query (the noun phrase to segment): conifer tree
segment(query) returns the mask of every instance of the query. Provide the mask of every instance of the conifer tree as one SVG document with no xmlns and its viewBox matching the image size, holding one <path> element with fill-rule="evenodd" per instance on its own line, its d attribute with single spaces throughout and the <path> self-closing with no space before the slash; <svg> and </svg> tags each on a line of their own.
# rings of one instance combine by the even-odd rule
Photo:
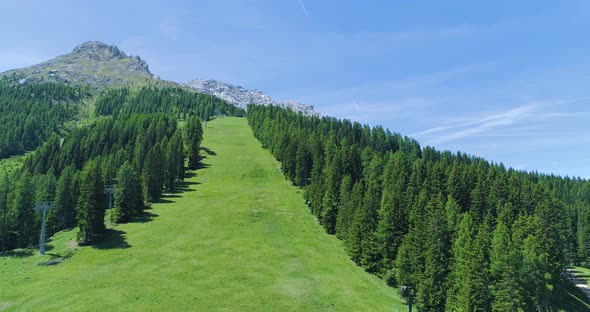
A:
<svg viewBox="0 0 590 312">
<path fill-rule="evenodd" d="M 494 231 L 492 242 L 491 259 L 491 276 L 494 282 L 492 289 L 493 296 L 492 309 L 495 311 L 517 311 L 522 308 L 523 304 L 522 296 L 523 292 L 520 280 L 520 271 L 522 263 L 522 257 L 519 250 L 514 246 L 507 226 L 500 220 Z"/>
<path fill-rule="evenodd" d="M 0 219 L 1 225 L 0 232 L 1 238 L 0 253 L 4 253 L 6 250 L 6 239 L 8 223 L 8 201 L 9 183 L 8 178 L 6 173 L 3 173 L 0 177 Z"/>
<path fill-rule="evenodd" d="M 86 163 L 80 175 L 80 195 L 77 202 L 76 208 L 78 227 L 79 227 L 78 240 L 81 244 L 90 244 L 94 243 L 101 238 L 105 230 L 104 218 L 105 214 L 105 197 L 102 184 L 100 170 L 97 164 L 93 160 Z"/>
<path fill-rule="evenodd" d="M 165 180 L 166 189 L 171 192 L 175 190 L 176 181 L 181 179 L 183 175 L 184 157 L 182 151 L 182 138 L 181 133 L 178 129 L 172 137 L 166 147 L 165 153 L 166 165 L 166 182 Z"/>
<path fill-rule="evenodd" d="M 303 187 L 309 184 L 311 167 L 312 167 L 312 156 L 306 144 L 298 144 L 297 147 L 295 159 L 296 163 L 295 170 L 295 176 L 294 181 L 295 185 Z"/>
<path fill-rule="evenodd" d="M 453 165 L 447 181 L 447 193 L 453 197 L 462 210 L 468 209 L 470 202 L 469 191 L 464 178 L 464 171 L 463 167 L 458 159 L 457 159 Z"/>
<path fill-rule="evenodd" d="M 322 200 L 323 214 L 321 220 L 321 222 L 325 229 L 328 234 L 335 234 L 337 217 L 338 217 L 338 210 L 339 204 L 337 201 L 336 196 L 330 189 L 326 189 L 324 196 Z"/>
<path fill-rule="evenodd" d="M 338 205 L 338 211 L 339 211 L 336 222 L 335 234 L 340 240 L 346 241 L 348 236 L 348 232 L 351 222 L 355 210 L 353 205 L 352 192 L 353 185 L 352 184 L 352 179 L 350 175 L 346 175 L 342 180 L 340 191 L 340 201 Z"/>
<path fill-rule="evenodd" d="M 580 262 L 584 263 L 588 263 L 590 259 L 590 206 L 578 205 L 577 208 L 577 216 L 578 214 L 577 223 L 577 256 Z"/>
<path fill-rule="evenodd" d="M 195 116 L 192 116 L 187 119 L 185 127 L 186 131 L 186 140 L 188 152 L 187 154 L 188 160 L 188 164 L 190 169 L 196 169 L 200 160 L 199 152 L 201 140 L 203 135 L 203 131 L 201 122 L 199 118 Z"/>
<path fill-rule="evenodd" d="M 485 219 L 483 223 L 478 228 L 473 245 L 473 258 L 467 265 L 471 268 L 469 278 L 475 295 L 471 297 L 473 311 L 490 311 L 491 307 L 492 295 L 490 289 L 490 285 L 492 281 L 490 274 L 490 251 L 491 239 L 489 219 Z"/>
<path fill-rule="evenodd" d="M 33 228 L 34 224 L 33 214 L 34 198 L 34 192 L 31 177 L 28 173 L 23 173 L 19 179 L 15 191 L 15 196 L 13 205 L 15 212 L 15 224 L 18 238 L 17 239 L 17 248 L 29 247 L 33 242 L 34 230 Z"/>
<path fill-rule="evenodd" d="M 460 211 L 461 209 L 453 197 L 450 194 L 445 205 L 445 210 L 447 221 L 448 226 L 448 230 L 451 235 L 455 236 L 458 231 L 458 227 L 461 220 L 461 215 Z"/>
<path fill-rule="evenodd" d="M 485 217 L 487 209 L 485 197 L 486 197 L 486 188 L 484 179 L 486 178 L 482 176 L 482 172 L 478 177 L 474 188 L 471 193 L 470 211 L 473 217 L 478 223 L 483 221 L 484 216 Z"/>
<path fill-rule="evenodd" d="M 469 311 L 475 311 L 472 300 L 477 294 L 472 281 L 473 275 L 474 250 L 475 228 L 473 221 L 468 212 L 463 214 L 459 225 L 457 238 L 453 244 L 452 251 L 453 259 L 452 272 L 450 275 L 451 287 L 447 295 L 446 307 L 446 311 L 454 312 Z"/>
<path fill-rule="evenodd" d="M 395 270 L 397 285 L 409 287 L 414 290 L 416 281 L 412 273 L 415 271 L 415 267 L 417 264 L 412 261 L 412 253 L 410 249 L 412 246 L 413 232 L 410 232 L 403 238 L 396 257 L 396 272 Z"/>
<path fill-rule="evenodd" d="M 324 226 L 327 232 L 331 234 L 335 233 L 336 222 L 338 213 L 339 189 L 343 177 L 344 167 L 344 159 L 343 150 L 337 149 L 333 155 L 332 159 L 327 166 L 324 173 L 326 186 L 324 195 L 322 199 L 322 213 L 320 217 L 321 222 Z"/>
<path fill-rule="evenodd" d="M 55 214 L 56 214 L 60 230 L 69 228 L 75 225 L 76 218 L 76 207 L 77 195 L 75 191 L 74 180 L 74 168 L 68 165 L 63 171 L 57 182 L 55 202 Z"/>
<path fill-rule="evenodd" d="M 403 195 L 407 186 L 408 173 L 409 169 L 406 162 L 406 159 L 402 153 L 395 153 L 392 157 L 390 156 L 385 166 L 383 177 L 383 189 L 378 221 L 376 237 L 379 251 L 383 260 L 383 264 L 385 268 L 389 269 L 393 266 L 402 238 L 408 231 L 408 219 L 407 212 L 405 208 L 405 198 Z"/>
<path fill-rule="evenodd" d="M 162 192 L 164 181 L 163 183 L 162 166 L 162 156 L 160 148 L 158 143 L 149 150 L 149 151 L 146 157 L 142 173 L 142 180 L 145 198 L 146 202 L 150 203 L 160 198 Z"/>
<path fill-rule="evenodd" d="M 127 162 L 125 162 L 118 171 L 116 180 L 117 182 L 114 195 L 114 209 L 112 213 L 113 221 L 117 223 L 128 222 L 132 216 L 137 214 L 142 211 L 143 205 L 141 193 L 141 186 L 140 181 L 131 164 Z"/>
<path fill-rule="evenodd" d="M 376 234 L 378 218 L 378 213 L 381 201 L 381 184 L 377 181 L 370 182 L 363 198 L 363 204 L 360 211 L 361 213 L 359 218 L 354 221 L 360 222 L 361 236 L 363 238 L 361 244 L 361 255 L 360 264 L 369 272 L 374 273 L 381 269 L 381 260 L 382 256 L 379 252 Z"/>
<path fill-rule="evenodd" d="M 447 294 L 448 284 L 447 279 L 449 271 L 450 259 L 450 238 L 446 216 L 443 212 L 443 205 L 440 199 L 431 200 L 427 207 L 428 229 L 426 236 L 426 241 L 424 263 L 424 271 L 422 276 L 418 285 L 418 294 L 420 311 L 444 311 Z"/>
<path fill-rule="evenodd" d="M 347 250 L 352 259 L 355 263 L 360 264 L 362 249 L 362 245 L 364 229 L 364 226 L 368 226 L 368 224 L 363 224 L 363 219 L 365 219 L 366 213 L 363 207 L 364 180 L 362 180 L 354 184 L 352 196 L 352 207 L 356 207 L 353 213 L 350 225 L 350 229 L 348 231 L 346 245 Z"/>
</svg>

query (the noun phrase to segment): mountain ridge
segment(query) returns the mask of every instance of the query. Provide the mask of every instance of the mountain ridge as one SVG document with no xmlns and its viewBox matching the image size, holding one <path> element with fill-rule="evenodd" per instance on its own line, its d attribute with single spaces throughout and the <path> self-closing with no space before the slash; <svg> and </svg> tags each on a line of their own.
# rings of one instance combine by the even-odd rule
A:
<svg viewBox="0 0 590 312">
<path fill-rule="evenodd" d="M 135 83 L 160 81 L 158 77 L 150 71 L 148 63 L 139 56 L 128 55 L 116 46 L 97 41 L 87 41 L 78 45 L 70 52 L 31 66 L 7 71 L 0 73 L 0 77 L 5 77 L 19 84 L 27 84 L 47 82 L 57 82 L 75 86 L 90 85 L 93 89 L 100 91 L 106 88 L 122 85 L 130 85 Z M 313 106 L 303 104 L 292 101 L 276 101 L 269 96 L 256 89 L 246 89 L 240 86 L 214 80 L 202 80 L 196 79 L 183 83 L 166 81 L 166 83 L 185 88 L 198 92 L 213 95 L 223 99 L 234 105 L 243 108 L 250 104 L 272 105 L 290 108 L 297 112 L 301 112 L 306 115 L 320 115 L 314 111 Z"/>
<path fill-rule="evenodd" d="M 89 85 L 98 90 L 114 86 L 133 83 L 138 81 L 156 79 L 150 71 L 147 62 L 138 56 L 129 56 L 115 46 L 96 41 L 87 41 L 75 47 L 71 52 L 25 68 L 15 69 L 0 73 L 0 76 L 5 76 L 21 84 L 30 83 L 38 83 L 46 81 L 63 83 L 71 85 Z"/>
<path fill-rule="evenodd" d="M 301 112 L 305 115 L 319 115 L 316 111 L 315 113 L 313 106 L 295 102 L 293 101 L 278 101 L 256 89 L 247 89 L 241 86 L 223 82 L 212 79 L 203 80 L 199 79 L 195 79 L 184 83 L 182 85 L 191 89 L 199 92 L 213 95 L 218 97 L 242 108 L 246 108 L 250 104 L 272 105 L 276 106 L 287 107 L 297 112 Z"/>
</svg>

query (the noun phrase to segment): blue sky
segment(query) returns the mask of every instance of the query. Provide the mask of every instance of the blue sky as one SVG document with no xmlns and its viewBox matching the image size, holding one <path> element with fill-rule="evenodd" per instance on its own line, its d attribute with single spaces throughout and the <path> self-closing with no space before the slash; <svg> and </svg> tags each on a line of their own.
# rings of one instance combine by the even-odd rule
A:
<svg viewBox="0 0 590 312">
<path fill-rule="evenodd" d="M 261 90 L 278 99 L 289 99 L 313 105 L 320 113 L 386 127 L 419 140 L 422 144 L 453 151 L 459 150 L 519 169 L 590 178 L 590 32 L 590 1 L 337 1 L 333 0 L 173 1 L 55 1 L 3 0 L 0 6 L 0 71 L 30 65 L 69 51 L 82 41 L 97 40 L 116 45 L 129 54 L 139 55 L 149 63 L 151 70 L 162 78 L 180 82 L 197 78 L 212 78 Z"/>
</svg>

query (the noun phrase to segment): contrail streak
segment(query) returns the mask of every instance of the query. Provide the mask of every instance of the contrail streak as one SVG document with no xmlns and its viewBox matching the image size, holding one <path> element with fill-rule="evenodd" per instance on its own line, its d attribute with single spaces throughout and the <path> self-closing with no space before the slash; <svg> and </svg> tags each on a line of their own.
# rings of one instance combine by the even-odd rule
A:
<svg viewBox="0 0 590 312">
<path fill-rule="evenodd" d="M 298 0 L 299 3 L 305 14 L 305 15 L 309 17 L 310 16 L 308 11 L 305 6 L 302 0 Z"/>
<path fill-rule="evenodd" d="M 355 102 L 353 102 L 354 106 L 356 107 L 357 111 L 360 111 L 360 109 L 357 103 Z"/>
</svg>

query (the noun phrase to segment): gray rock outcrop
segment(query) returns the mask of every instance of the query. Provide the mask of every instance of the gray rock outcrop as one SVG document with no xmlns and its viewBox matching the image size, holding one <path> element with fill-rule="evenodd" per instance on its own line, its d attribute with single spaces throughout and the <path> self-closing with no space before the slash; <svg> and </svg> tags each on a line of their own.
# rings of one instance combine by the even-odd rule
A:
<svg viewBox="0 0 590 312">
<path fill-rule="evenodd" d="M 244 108 L 249 104 L 272 105 L 290 108 L 296 112 L 301 112 L 306 115 L 319 115 L 314 110 L 313 106 L 308 105 L 291 101 L 277 101 L 258 90 L 254 89 L 246 89 L 242 87 L 214 80 L 201 80 L 197 79 L 185 83 L 182 85 L 198 92 L 214 95 L 235 105 Z"/>
</svg>

